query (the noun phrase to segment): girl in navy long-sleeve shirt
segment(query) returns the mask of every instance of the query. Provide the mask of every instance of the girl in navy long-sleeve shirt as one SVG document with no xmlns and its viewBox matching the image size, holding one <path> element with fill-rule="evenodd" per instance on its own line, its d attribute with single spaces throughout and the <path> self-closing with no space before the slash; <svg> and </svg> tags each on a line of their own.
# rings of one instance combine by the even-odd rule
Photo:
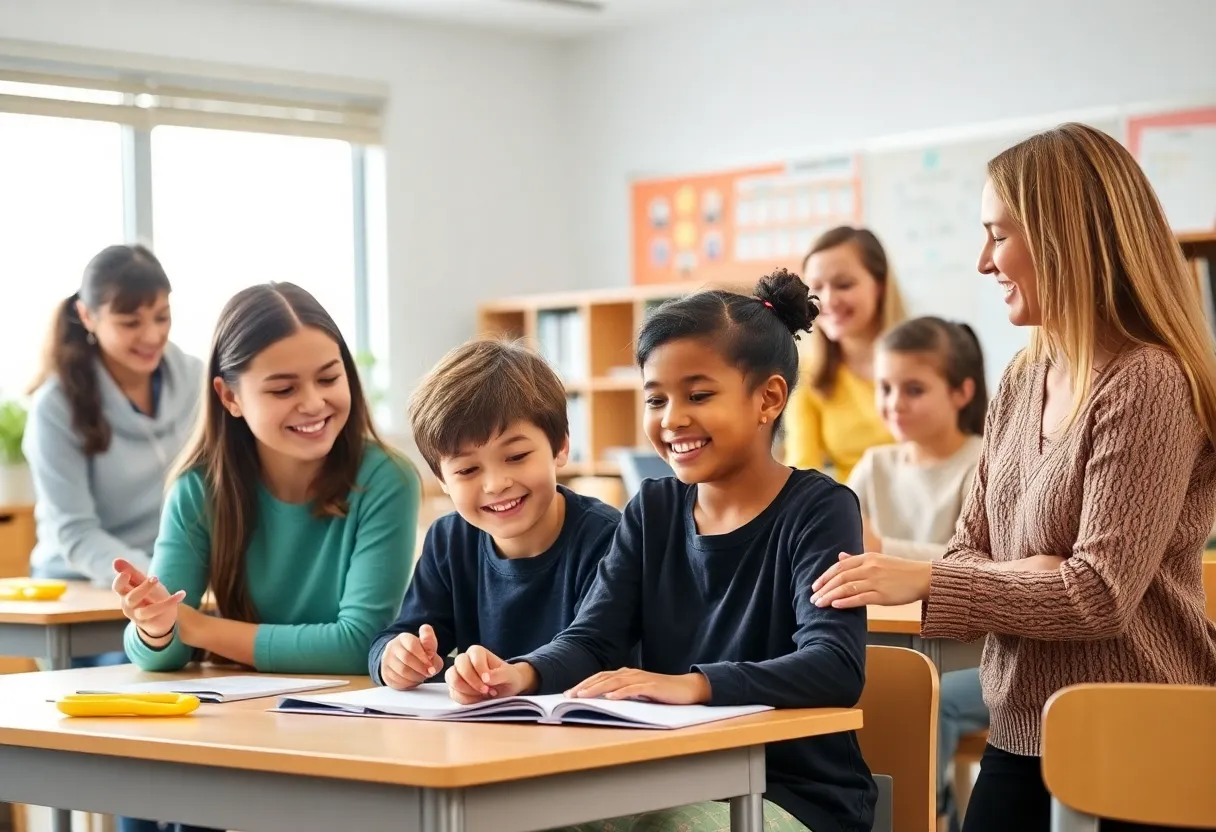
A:
<svg viewBox="0 0 1216 832">
<path fill-rule="evenodd" d="M 763 704 L 778 707 L 854 707 L 864 682 L 866 612 L 818 608 L 810 602 L 811 584 L 841 553 L 862 551 L 862 527 L 858 501 L 851 491 L 818 472 L 790 470 L 772 456 L 773 436 L 799 371 L 795 334 L 809 330 L 817 311 L 802 280 L 782 270 L 759 281 L 754 298 L 723 291 L 704 292 L 667 303 L 650 316 L 638 336 L 636 358 L 645 382 L 645 429 L 655 449 L 673 468 L 677 477 L 647 481 L 627 507 L 612 546 L 575 621 L 552 642 L 509 663 L 478 646 L 459 656 L 446 677 L 454 699 L 465 702 L 512 694 L 563 692 L 579 697 L 640 698 L 674 704 Z M 853 732 L 775 743 L 767 748 L 766 828 L 821 832 L 859 832 L 871 828 L 876 789 Z M 609 828 L 710 830 L 729 826 L 727 805 L 711 803 L 612 822 Z M 622 668 L 635 644 L 639 646 L 639 668 Z"/>
</svg>

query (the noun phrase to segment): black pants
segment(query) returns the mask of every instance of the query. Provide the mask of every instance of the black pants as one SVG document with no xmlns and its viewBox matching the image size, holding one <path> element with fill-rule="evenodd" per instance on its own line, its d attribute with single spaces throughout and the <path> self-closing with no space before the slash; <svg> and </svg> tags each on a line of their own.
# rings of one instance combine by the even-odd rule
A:
<svg viewBox="0 0 1216 832">
<path fill-rule="evenodd" d="M 967 805 L 962 832 L 1049 832 L 1051 799 L 1044 782 L 1041 769 L 1041 758 L 1015 755 L 987 745 L 980 763 L 980 772 Z M 1144 825 L 1113 821 L 1102 821 L 1100 828 L 1104 832 L 1164 832 L 1172 827 Z"/>
</svg>

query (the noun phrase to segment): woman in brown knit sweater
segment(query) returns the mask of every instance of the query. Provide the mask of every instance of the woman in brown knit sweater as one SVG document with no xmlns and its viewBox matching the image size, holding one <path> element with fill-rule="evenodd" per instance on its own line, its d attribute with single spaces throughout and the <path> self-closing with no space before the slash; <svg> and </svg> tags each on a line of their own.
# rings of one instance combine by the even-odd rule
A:
<svg viewBox="0 0 1216 832">
<path fill-rule="evenodd" d="M 965 820 L 965 832 L 1048 830 L 1051 804 L 1039 768 L 1041 713 L 1048 697 L 1065 686 L 1089 681 L 1216 685 L 1216 627 L 1205 618 L 1200 555 L 1216 510 L 1216 351 L 1202 315 L 1199 293 L 1150 185 L 1131 155 L 1115 139 L 1084 125 L 1069 124 L 1033 137 L 993 158 L 981 202 L 987 235 L 978 268 L 1001 286 L 1013 325 L 1033 327 L 1030 346 L 1011 363 L 991 406 L 974 484 L 944 561 L 924 563 L 870 553 L 843 557 L 813 585 L 815 603 L 840 607 L 924 601 L 922 635 L 967 640 L 987 635 L 981 669 L 985 700 L 993 713 L 990 738 Z"/>
</svg>

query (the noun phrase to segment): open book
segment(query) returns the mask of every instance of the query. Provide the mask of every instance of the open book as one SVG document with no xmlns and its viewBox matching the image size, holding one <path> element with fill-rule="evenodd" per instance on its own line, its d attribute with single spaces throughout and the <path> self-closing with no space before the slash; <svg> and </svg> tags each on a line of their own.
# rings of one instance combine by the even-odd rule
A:
<svg viewBox="0 0 1216 832">
<path fill-rule="evenodd" d="M 668 705 L 644 702 L 597 699 L 570 699 L 561 694 L 538 696 L 520 696 L 489 700 L 473 705 L 459 705 L 450 698 L 445 684 L 424 684 L 413 690 L 402 692 L 383 687 L 330 694 L 291 696 L 281 698 L 275 711 L 283 712 L 470 722 L 498 721 L 555 724 L 573 723 L 655 729 L 675 729 L 770 710 L 770 706 L 759 705 L 747 706 Z"/>
<path fill-rule="evenodd" d="M 171 693 L 196 695 L 201 702 L 220 703 L 276 696 L 292 693 L 344 686 L 349 680 L 295 678 L 265 675 L 235 675 L 228 676 L 135 683 L 102 690 L 82 690 L 76 692 L 81 694 L 92 693 Z"/>
</svg>

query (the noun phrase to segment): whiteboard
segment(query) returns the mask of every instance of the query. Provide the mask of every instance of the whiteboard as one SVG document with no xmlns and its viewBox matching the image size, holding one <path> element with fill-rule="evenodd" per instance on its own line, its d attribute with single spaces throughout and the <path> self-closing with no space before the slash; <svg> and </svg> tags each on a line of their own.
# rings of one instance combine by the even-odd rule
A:
<svg viewBox="0 0 1216 832">
<path fill-rule="evenodd" d="M 910 316 L 935 315 L 971 325 L 981 340 L 990 394 L 1014 354 L 1028 343 L 1029 329 L 1010 325 L 1002 295 L 993 278 L 979 273 L 976 264 L 986 236 L 980 221 L 980 196 L 986 176 L 986 164 L 992 157 L 1034 131 L 1009 133 L 866 153 L 863 162 L 863 192 L 865 220 L 885 246 Z M 1114 136 L 1122 137 L 1119 121 L 1090 123 Z"/>
</svg>

